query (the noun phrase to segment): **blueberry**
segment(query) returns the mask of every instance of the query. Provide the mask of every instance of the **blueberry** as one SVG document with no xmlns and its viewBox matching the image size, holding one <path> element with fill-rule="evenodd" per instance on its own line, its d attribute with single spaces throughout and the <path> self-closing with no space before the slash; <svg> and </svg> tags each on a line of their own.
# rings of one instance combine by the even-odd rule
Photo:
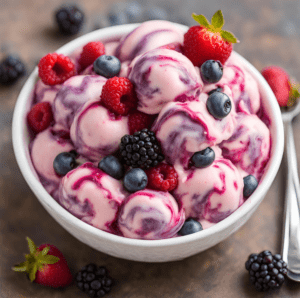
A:
<svg viewBox="0 0 300 298">
<path fill-rule="evenodd" d="M 111 26 L 118 25 L 127 24 L 128 22 L 128 18 L 126 14 L 123 10 L 118 10 L 117 8 L 113 8 L 108 14 L 108 19 Z"/>
<path fill-rule="evenodd" d="M 94 17 L 93 24 L 93 30 L 97 30 L 105 27 L 109 27 L 110 25 L 108 18 L 106 14 L 98 14 Z"/>
<path fill-rule="evenodd" d="M 218 91 L 218 92 L 222 92 L 224 90 L 220 87 L 216 87 L 218 88 L 212 90 L 208 92 L 208 95 L 210 95 L 215 92 Z"/>
<path fill-rule="evenodd" d="M 243 192 L 244 197 L 247 198 L 252 194 L 257 187 L 258 186 L 258 182 L 256 178 L 252 175 L 249 175 L 243 178 L 244 185 Z"/>
<path fill-rule="evenodd" d="M 120 162 L 115 156 L 111 155 L 105 157 L 99 162 L 98 167 L 103 171 L 112 177 L 118 180 L 122 178 L 124 174 L 123 166 Z"/>
<path fill-rule="evenodd" d="M 125 12 L 128 18 L 128 21 L 131 23 L 141 22 L 143 21 L 142 16 L 143 18 L 143 7 L 141 4 L 136 1 L 133 1 L 126 4 Z"/>
<path fill-rule="evenodd" d="M 94 70 L 97 74 L 107 78 L 111 78 L 118 75 L 120 71 L 121 67 L 121 64 L 118 58 L 114 56 L 106 55 L 101 55 L 101 56 L 97 58 L 94 62 L 93 66 Z"/>
<path fill-rule="evenodd" d="M 208 97 L 206 105 L 209 112 L 212 116 L 218 119 L 221 119 L 225 117 L 230 113 L 232 104 L 230 99 L 226 94 L 221 92 L 215 91 Z"/>
<path fill-rule="evenodd" d="M 139 168 L 134 168 L 130 170 L 125 174 L 123 182 L 124 182 L 124 187 L 130 192 L 135 192 L 143 189 L 147 186 L 148 180 L 146 173 L 141 169 Z"/>
<path fill-rule="evenodd" d="M 167 20 L 169 19 L 169 15 L 167 11 L 164 8 L 156 6 L 154 6 L 144 11 L 146 12 L 145 19 L 150 20 Z"/>
<path fill-rule="evenodd" d="M 68 172 L 72 170 L 77 166 L 76 159 L 75 155 L 73 151 L 69 152 L 63 152 L 57 155 L 54 160 L 53 165 L 55 171 L 59 176 L 63 176 L 67 174 Z"/>
<path fill-rule="evenodd" d="M 190 218 L 186 220 L 182 227 L 179 231 L 178 234 L 182 236 L 192 234 L 203 230 L 201 223 L 194 219 Z"/>
<path fill-rule="evenodd" d="M 203 168 L 207 167 L 212 164 L 212 163 L 215 159 L 215 153 L 213 149 L 209 147 L 207 147 L 207 148 L 201 151 L 194 153 L 191 159 L 192 165 L 193 165 L 197 168 Z"/>
<path fill-rule="evenodd" d="M 210 83 L 214 83 L 218 82 L 222 78 L 223 72 L 223 68 L 222 64 L 218 61 L 212 60 L 206 60 L 201 66 L 200 70 L 201 76 L 204 82 Z"/>
</svg>

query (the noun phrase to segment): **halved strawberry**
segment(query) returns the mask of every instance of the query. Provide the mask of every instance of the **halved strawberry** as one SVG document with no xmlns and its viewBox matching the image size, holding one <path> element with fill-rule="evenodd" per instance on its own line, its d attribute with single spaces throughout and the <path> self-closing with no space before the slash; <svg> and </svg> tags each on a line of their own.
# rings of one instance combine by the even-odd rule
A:
<svg viewBox="0 0 300 298">
<path fill-rule="evenodd" d="M 232 44 L 238 42 L 236 38 L 232 33 L 228 31 L 222 30 L 224 23 L 223 15 L 221 10 L 219 10 L 212 16 L 211 25 L 204 15 L 199 15 L 193 14 L 192 16 L 200 25 L 190 27 L 186 34 L 184 35 L 183 54 L 189 58 L 195 66 L 200 67 L 205 61 L 210 60 L 215 60 L 220 61 L 223 65 L 229 57 L 233 49 Z"/>
</svg>

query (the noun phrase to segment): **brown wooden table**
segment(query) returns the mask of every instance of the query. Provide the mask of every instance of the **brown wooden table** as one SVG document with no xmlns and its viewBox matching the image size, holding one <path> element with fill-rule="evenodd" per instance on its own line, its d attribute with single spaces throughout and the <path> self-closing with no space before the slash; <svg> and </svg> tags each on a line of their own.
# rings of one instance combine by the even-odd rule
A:
<svg viewBox="0 0 300 298">
<path fill-rule="evenodd" d="M 182 261 L 156 264 L 134 262 L 115 258 L 99 252 L 78 241 L 53 220 L 37 200 L 22 177 L 14 156 L 11 139 L 11 124 L 14 105 L 25 78 L 13 86 L 0 88 L 0 247 L 0 298 L 40 298 L 87 297 L 74 286 L 61 290 L 54 290 L 30 283 L 24 275 L 13 272 L 11 268 L 14 264 L 20 262 L 27 251 L 25 237 L 29 236 L 38 244 L 47 242 L 58 246 L 66 256 L 73 273 L 89 262 L 105 265 L 117 281 L 109 297 L 163 297 L 182 298 L 197 297 L 201 298 L 264 297 L 300 297 L 300 284 L 288 280 L 280 290 L 270 293 L 257 293 L 248 281 L 248 275 L 243 265 L 250 253 L 269 249 L 273 252 L 280 252 L 281 246 L 284 189 L 285 185 L 285 167 L 283 163 L 270 190 L 254 215 L 239 231 L 218 245 L 204 252 Z M 244 56 L 260 70 L 267 65 L 275 64 L 284 67 L 294 76 L 300 80 L 300 38 L 297 29 L 300 12 L 298 1 L 286 0 L 278 1 L 262 0 L 216 1 L 187 1 L 195 4 L 192 11 L 180 9 L 182 16 L 187 17 L 193 12 L 202 13 L 210 18 L 217 9 L 222 9 L 226 20 L 225 29 L 234 32 L 241 42 L 234 49 Z M 0 59 L 8 52 L 17 52 L 26 63 L 30 72 L 42 56 L 53 51 L 71 39 L 58 36 L 53 28 L 52 12 L 63 2 L 56 0 L 9 0 L 0 0 Z M 106 12 L 112 1 L 103 1 L 85 0 L 82 4 L 87 16 L 87 23 L 81 34 L 88 32 L 93 28 L 93 19 L 97 12 Z M 300 149 L 300 118 L 294 121 L 296 146 Z M 180 6 L 180 0 L 175 2 Z"/>
</svg>

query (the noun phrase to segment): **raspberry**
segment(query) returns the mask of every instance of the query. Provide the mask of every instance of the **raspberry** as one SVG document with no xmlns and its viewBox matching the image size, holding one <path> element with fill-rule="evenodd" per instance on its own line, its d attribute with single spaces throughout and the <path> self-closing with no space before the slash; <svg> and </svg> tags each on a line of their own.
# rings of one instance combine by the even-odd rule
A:
<svg viewBox="0 0 300 298">
<path fill-rule="evenodd" d="M 152 168 L 147 171 L 148 181 L 148 187 L 157 190 L 166 191 L 170 191 L 176 188 L 177 187 L 178 179 L 178 175 L 176 171 L 173 166 L 163 163 L 162 163 Z"/>
<path fill-rule="evenodd" d="M 145 128 L 150 128 L 150 127 L 153 122 L 153 115 L 149 115 L 139 111 L 134 111 L 134 112 L 129 114 L 128 124 L 130 133 L 131 135 L 138 131 L 139 131 Z"/>
<path fill-rule="evenodd" d="M 90 42 L 84 46 L 79 58 L 79 61 L 78 61 L 80 65 L 82 70 L 86 68 L 88 66 L 94 63 L 95 60 L 100 56 L 105 54 L 105 49 L 104 45 L 100 42 Z"/>
<path fill-rule="evenodd" d="M 51 105 L 49 102 L 40 102 L 33 106 L 27 116 L 27 119 L 29 127 L 31 128 L 34 133 L 38 133 L 44 130 L 49 127 L 50 124 L 53 120 L 53 115 Z"/>
<path fill-rule="evenodd" d="M 43 82 L 47 85 L 52 85 L 61 84 L 69 78 L 75 74 L 75 66 L 68 56 L 67 57 L 61 54 L 53 53 L 49 53 L 41 59 L 38 65 L 39 76 Z"/>
<path fill-rule="evenodd" d="M 103 87 L 101 95 L 101 101 L 104 106 L 111 111 L 117 114 L 122 115 L 128 115 L 129 111 L 135 108 L 137 103 L 137 98 L 135 93 L 133 84 L 131 83 L 129 79 L 122 77 L 114 77 L 109 79 L 108 79 Z"/>
</svg>

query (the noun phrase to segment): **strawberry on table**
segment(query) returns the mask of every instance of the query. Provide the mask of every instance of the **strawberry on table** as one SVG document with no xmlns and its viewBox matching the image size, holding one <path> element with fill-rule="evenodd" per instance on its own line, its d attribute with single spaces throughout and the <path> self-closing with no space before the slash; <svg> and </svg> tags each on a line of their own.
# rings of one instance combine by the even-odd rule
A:
<svg viewBox="0 0 300 298">
<path fill-rule="evenodd" d="M 24 272 L 28 274 L 30 280 L 42 285 L 54 288 L 58 288 L 65 287 L 71 284 L 73 278 L 67 263 L 63 255 L 57 247 L 53 245 L 49 244 L 43 244 L 37 247 L 31 239 L 27 237 L 28 244 L 30 252 L 29 254 L 25 255 L 26 261 L 12 268 L 15 271 L 20 272 Z"/>
<path fill-rule="evenodd" d="M 298 89 L 298 85 L 291 83 L 289 75 L 284 69 L 278 66 L 270 66 L 263 69 L 261 73 L 266 80 L 270 86 L 277 100 L 280 107 L 288 107 L 293 105 L 295 101 L 300 95 Z"/>
<path fill-rule="evenodd" d="M 222 11 L 218 10 L 212 17 L 211 24 L 204 15 L 200 15 L 192 14 L 192 18 L 201 25 L 191 26 L 184 36 L 183 52 L 192 62 L 196 66 L 200 67 L 205 61 L 209 60 L 213 60 L 220 61 L 223 65 L 227 60 L 231 53 L 233 48 L 232 44 L 238 42 L 235 36 L 231 32 L 223 30 L 224 21 Z"/>
</svg>

